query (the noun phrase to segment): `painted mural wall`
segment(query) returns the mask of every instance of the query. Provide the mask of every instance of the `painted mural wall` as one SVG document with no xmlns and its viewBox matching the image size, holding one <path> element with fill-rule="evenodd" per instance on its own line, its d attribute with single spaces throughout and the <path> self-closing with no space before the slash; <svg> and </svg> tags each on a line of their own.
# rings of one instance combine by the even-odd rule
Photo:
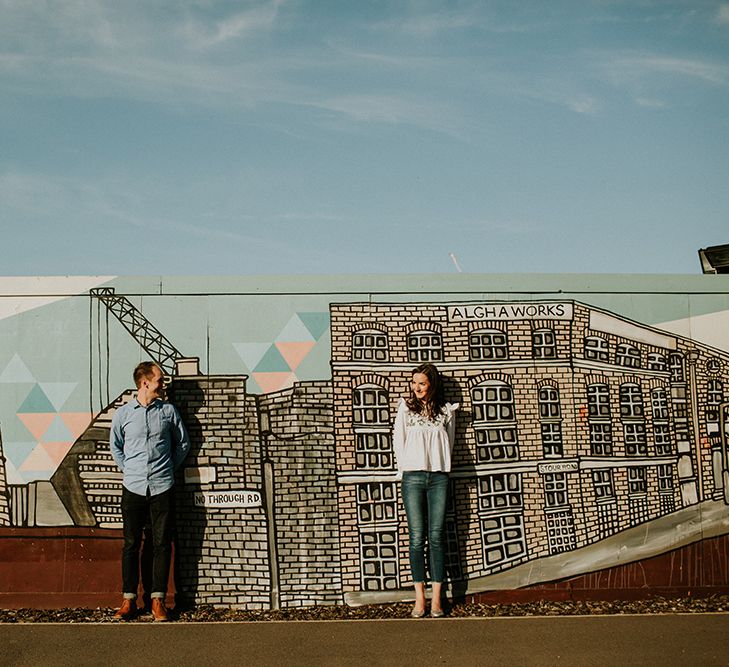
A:
<svg viewBox="0 0 729 667">
<path fill-rule="evenodd" d="M 22 537 L 26 558 L 44 560 L 48 543 L 70 543 L 119 538 L 121 479 L 107 448 L 113 411 L 134 395 L 130 372 L 141 359 L 155 359 L 172 379 L 169 393 L 188 426 L 194 446 L 179 476 L 175 582 L 178 597 L 194 602 L 259 608 L 392 601 L 407 598 L 410 582 L 405 521 L 390 436 L 398 398 L 407 393 L 410 368 L 426 360 L 437 364 L 445 376 L 448 399 L 460 403 L 447 525 L 449 589 L 457 595 L 545 584 L 638 562 L 729 535 L 729 280 L 722 276 L 521 276 L 460 275 L 367 277 L 122 277 L 0 278 L 0 551 Z M 712 587 L 729 584 L 729 557 L 725 545 L 712 555 Z M 116 590 L 117 571 L 109 569 L 96 586 Z M 94 568 L 90 557 L 66 566 Z"/>
</svg>

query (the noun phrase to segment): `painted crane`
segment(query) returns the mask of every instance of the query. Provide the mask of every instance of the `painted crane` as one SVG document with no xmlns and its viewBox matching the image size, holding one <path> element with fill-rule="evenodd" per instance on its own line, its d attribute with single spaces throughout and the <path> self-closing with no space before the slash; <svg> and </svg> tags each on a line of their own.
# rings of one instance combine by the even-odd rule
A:
<svg viewBox="0 0 729 667">
<path fill-rule="evenodd" d="M 166 374 L 175 375 L 179 370 L 179 361 L 198 361 L 184 355 L 124 296 L 116 294 L 114 287 L 103 287 L 90 289 L 90 296 L 103 304 L 120 322 L 124 327 Z"/>
</svg>

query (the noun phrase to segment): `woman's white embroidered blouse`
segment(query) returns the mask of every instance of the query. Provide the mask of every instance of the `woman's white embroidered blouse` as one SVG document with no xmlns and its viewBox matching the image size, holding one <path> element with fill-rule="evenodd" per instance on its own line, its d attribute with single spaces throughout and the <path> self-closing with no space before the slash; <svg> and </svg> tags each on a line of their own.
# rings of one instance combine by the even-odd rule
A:
<svg viewBox="0 0 729 667">
<path fill-rule="evenodd" d="M 446 404 L 441 413 L 432 421 L 420 414 L 412 412 L 408 409 L 405 400 L 401 398 L 399 404 L 393 432 L 393 445 L 399 472 L 410 471 L 451 472 L 451 456 L 455 433 L 455 412 L 460 404 Z"/>
</svg>

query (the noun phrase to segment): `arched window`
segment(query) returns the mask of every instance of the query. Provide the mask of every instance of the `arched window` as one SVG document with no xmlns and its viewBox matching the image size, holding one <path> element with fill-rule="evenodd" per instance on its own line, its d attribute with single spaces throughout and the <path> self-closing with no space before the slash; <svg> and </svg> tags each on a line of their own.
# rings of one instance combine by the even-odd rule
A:
<svg viewBox="0 0 729 667">
<path fill-rule="evenodd" d="M 500 381 L 488 381 L 472 388 L 471 395 L 473 414 L 473 425 L 475 432 L 477 448 L 477 458 L 478 462 L 518 460 L 519 456 L 513 391 L 510 385 Z"/>
<path fill-rule="evenodd" d="M 684 362 L 683 355 L 679 353 L 673 353 L 669 355 L 669 366 L 672 382 L 685 382 Z"/>
<path fill-rule="evenodd" d="M 616 354 L 616 364 L 619 365 L 631 368 L 641 368 L 641 352 L 637 347 L 628 343 L 621 343 L 617 345 Z"/>
<path fill-rule="evenodd" d="M 623 425 L 626 455 L 644 456 L 648 453 L 643 401 L 641 389 L 637 384 L 625 383 L 620 386 L 619 394 L 620 412 Z"/>
<path fill-rule="evenodd" d="M 650 352 L 647 356 L 647 364 L 648 370 L 659 371 L 667 371 L 667 361 L 665 355 L 658 353 L 654 352 Z"/>
<path fill-rule="evenodd" d="M 609 390 L 607 384 L 592 384 L 587 387 L 588 409 L 588 416 L 592 418 L 610 418 L 611 414 L 609 394 Z"/>
<path fill-rule="evenodd" d="M 589 436 L 592 456 L 612 456 L 612 427 L 609 389 L 607 385 L 602 383 L 589 384 L 587 388 L 588 418 Z"/>
<path fill-rule="evenodd" d="M 469 337 L 469 343 L 470 359 L 473 361 L 495 361 L 508 359 L 508 343 L 507 334 L 501 330 L 483 329 L 471 331 Z"/>
<path fill-rule="evenodd" d="M 608 341 L 598 336 L 589 336 L 584 338 L 584 353 L 585 359 L 609 363 L 609 350 Z"/>
<path fill-rule="evenodd" d="M 644 410 L 642 394 L 640 387 L 636 384 L 628 383 L 620 385 L 619 396 L 621 418 L 642 418 L 644 415 Z"/>
<path fill-rule="evenodd" d="M 543 328 L 541 329 L 535 329 L 532 333 L 532 341 L 533 355 L 535 359 L 557 359 L 556 337 L 553 329 Z"/>
<path fill-rule="evenodd" d="M 434 362 L 439 362 L 443 360 L 443 351 L 442 334 L 432 331 L 421 330 L 412 332 L 407 335 L 408 361 L 415 363 Z"/>
<path fill-rule="evenodd" d="M 656 388 L 651 391 L 651 401 L 653 413 L 653 419 L 660 421 L 668 421 L 669 417 L 668 400 L 666 389 L 662 388 Z"/>
<path fill-rule="evenodd" d="M 540 419 L 560 418 L 561 412 L 559 392 L 557 388 L 553 386 L 544 386 L 539 389 L 539 395 L 538 399 L 539 403 Z"/>
<path fill-rule="evenodd" d="M 388 337 L 387 333 L 373 329 L 363 329 L 353 333 L 352 338 L 352 359 L 355 361 L 365 361 L 384 362 L 388 360 Z"/>
</svg>

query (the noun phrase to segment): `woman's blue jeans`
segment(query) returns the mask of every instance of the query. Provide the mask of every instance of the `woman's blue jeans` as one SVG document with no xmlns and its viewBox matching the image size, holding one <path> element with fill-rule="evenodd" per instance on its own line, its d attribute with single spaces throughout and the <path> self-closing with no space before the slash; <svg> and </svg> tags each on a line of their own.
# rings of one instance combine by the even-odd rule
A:
<svg viewBox="0 0 729 667">
<path fill-rule="evenodd" d="M 443 472 L 405 471 L 402 479 L 401 492 L 408 523 L 409 539 L 409 553 L 412 576 L 415 583 L 425 582 L 425 548 L 426 534 L 429 548 L 429 567 L 432 582 L 443 582 L 445 573 L 444 545 L 445 547 L 445 517 L 448 489 L 448 474 Z"/>
</svg>

